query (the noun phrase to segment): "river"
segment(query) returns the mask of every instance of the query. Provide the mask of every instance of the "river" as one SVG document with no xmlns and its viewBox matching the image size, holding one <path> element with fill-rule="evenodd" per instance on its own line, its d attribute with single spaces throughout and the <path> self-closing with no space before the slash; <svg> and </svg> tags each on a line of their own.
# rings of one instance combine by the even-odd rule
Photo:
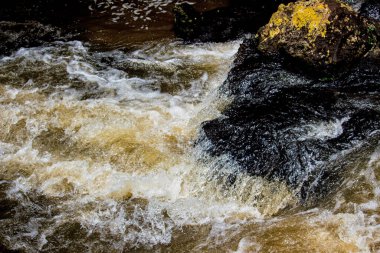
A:
<svg viewBox="0 0 380 253">
<path fill-rule="evenodd" d="M 380 249 L 380 148 L 361 153 L 351 164 L 352 170 L 337 191 L 327 199 L 312 207 L 299 206 L 295 194 L 283 183 L 241 174 L 235 187 L 226 187 L 222 177 L 215 177 L 215 167 L 234 168 L 235 164 L 227 157 L 218 159 L 204 155 L 201 147 L 194 144 L 200 133 L 200 123 L 218 117 L 231 98 L 223 96 L 218 89 L 226 78 L 242 41 L 185 44 L 169 34 L 168 29 L 149 39 L 150 26 L 134 28 L 146 35 L 118 37 L 110 27 L 119 26 L 119 15 L 112 6 L 105 6 L 106 29 L 94 25 L 99 17 L 86 21 L 85 25 L 89 28 L 82 41 L 58 41 L 44 46 L 20 49 L 11 55 L 0 58 L 0 199 L 2 207 L 0 214 L 0 242 L 8 249 L 23 252 L 375 252 Z M 338 133 L 344 119 L 310 127 L 309 136 L 329 136 Z M 162 6 L 153 1 L 155 11 L 162 7 L 161 25 L 172 0 Z M 130 18 L 140 17 L 135 5 L 125 5 L 124 10 L 131 8 L 136 15 Z M 151 20 L 150 16 L 141 18 L 142 22 Z M 129 46 L 121 49 L 120 44 Z"/>
</svg>

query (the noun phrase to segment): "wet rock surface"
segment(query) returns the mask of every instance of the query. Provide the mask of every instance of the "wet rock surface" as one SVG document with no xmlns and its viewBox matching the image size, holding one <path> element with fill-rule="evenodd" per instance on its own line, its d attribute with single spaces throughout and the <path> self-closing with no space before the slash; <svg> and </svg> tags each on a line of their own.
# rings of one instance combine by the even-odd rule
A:
<svg viewBox="0 0 380 253">
<path fill-rule="evenodd" d="M 220 92 L 233 98 L 232 102 L 219 118 L 203 124 L 201 136 L 198 143 L 213 156 L 231 160 L 238 165 L 239 170 L 231 172 L 230 185 L 234 183 L 237 174 L 244 173 L 254 176 L 259 176 L 276 181 L 284 181 L 293 188 L 302 203 L 312 203 L 330 193 L 343 182 L 344 175 L 350 171 L 348 164 L 352 164 L 352 159 L 360 160 L 360 154 L 376 148 L 380 123 L 379 97 L 380 63 L 378 44 L 378 24 L 372 12 L 376 12 L 376 8 L 371 1 L 361 2 L 356 11 L 344 3 L 328 0 L 308 0 L 278 6 L 278 11 L 273 14 L 268 24 L 261 29 L 258 36 L 244 41 L 228 78 Z"/>
<path fill-rule="evenodd" d="M 22 0 L 7 1 L 7 0 L 1 3 L 0 14 L 0 54 L 9 54 L 22 47 L 30 47 L 39 46 L 46 43 L 59 40 L 73 39 L 81 29 L 75 24 L 83 17 L 90 15 L 90 11 L 88 7 L 92 1 L 88 0 L 71 0 L 67 1 L 43 0 L 30 1 Z"/>
<path fill-rule="evenodd" d="M 231 5 L 223 8 L 219 8 L 209 11 L 201 13 L 196 11 L 191 5 L 187 4 L 178 5 L 174 10 L 175 18 L 176 20 L 174 29 L 177 36 L 188 41 L 213 41 L 220 42 L 235 39 L 246 33 L 255 33 L 262 26 L 268 22 L 271 15 L 281 3 L 287 3 L 291 1 L 287 0 L 279 0 L 271 1 L 259 0 L 251 1 L 241 0 L 239 1 L 232 1 Z"/>
<path fill-rule="evenodd" d="M 59 28 L 49 25 L 44 25 L 36 21 L 22 22 L 0 21 L 0 55 L 8 54 L 17 49 L 21 47 L 27 47 L 38 46 L 43 44 L 47 42 L 51 42 L 60 39 L 62 39 L 66 36 L 68 39 L 68 35 L 64 36 L 62 32 Z"/>
<path fill-rule="evenodd" d="M 235 98 L 221 117 L 203 124 L 201 138 L 198 143 L 212 155 L 217 157 L 226 156 L 238 164 L 240 173 L 247 173 L 254 176 L 260 176 L 273 180 L 283 180 L 295 190 L 302 201 L 308 202 L 322 197 L 341 182 L 342 175 L 348 171 L 343 161 L 362 148 L 377 146 L 370 139 L 378 139 L 377 132 L 380 128 L 379 91 L 380 70 L 379 59 L 376 54 L 363 59 L 353 69 L 336 79 L 325 78 L 322 76 L 318 79 L 307 77 L 294 71 L 285 58 L 277 57 L 272 58 L 265 55 L 257 49 L 257 41 L 251 39 L 245 41 L 241 47 L 234 66 L 220 91 Z M 232 172 L 231 183 L 235 182 Z"/>
<path fill-rule="evenodd" d="M 366 16 L 364 17 L 370 18 L 375 20 L 380 21 L 380 2 L 376 0 L 370 0 L 368 1 L 362 5 L 360 11 L 361 15 Z"/>
</svg>

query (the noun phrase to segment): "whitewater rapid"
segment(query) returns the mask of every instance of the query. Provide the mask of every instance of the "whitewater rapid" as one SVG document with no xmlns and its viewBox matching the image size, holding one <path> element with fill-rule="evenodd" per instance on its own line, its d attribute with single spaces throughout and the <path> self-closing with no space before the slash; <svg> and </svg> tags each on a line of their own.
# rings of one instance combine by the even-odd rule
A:
<svg viewBox="0 0 380 253">
<path fill-rule="evenodd" d="M 374 154 L 368 154 L 371 158 L 361 171 L 363 191 L 360 203 L 348 193 L 349 187 L 344 188 L 333 201 L 320 207 L 287 213 L 280 213 L 286 207 L 297 207 L 297 200 L 291 190 L 283 182 L 270 182 L 264 179 L 243 174 L 238 176 L 234 187 L 226 187 L 229 173 L 237 169 L 229 157 L 215 159 L 202 154 L 202 149 L 194 145 L 201 123 L 219 116 L 221 111 L 231 100 L 218 92 L 218 88 L 225 80 L 241 42 L 184 45 L 175 41 L 147 43 L 137 50 L 123 51 L 95 52 L 80 41 L 54 43 L 48 46 L 20 49 L 11 56 L 0 58 L 0 172 L 1 198 L 12 207 L 12 214 L 0 220 L 0 240 L 11 249 L 20 249 L 26 252 L 56 252 L 63 250 L 82 252 L 170 251 L 175 252 L 269 252 L 281 249 L 285 252 L 304 252 L 310 250 L 322 252 L 371 252 L 371 245 L 378 243 L 379 233 L 378 216 L 380 192 L 379 175 L 380 162 L 378 149 Z M 345 118 L 330 122 L 321 122 L 301 127 L 305 132 L 305 138 L 327 138 L 338 135 Z M 226 172 L 212 170 L 222 164 Z M 346 185 L 359 181 L 348 178 Z"/>
</svg>

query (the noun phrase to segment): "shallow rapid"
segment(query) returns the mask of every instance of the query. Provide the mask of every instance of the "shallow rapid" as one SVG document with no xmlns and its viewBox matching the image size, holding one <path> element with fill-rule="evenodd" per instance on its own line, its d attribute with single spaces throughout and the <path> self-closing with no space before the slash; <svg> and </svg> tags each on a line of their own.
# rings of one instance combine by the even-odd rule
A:
<svg viewBox="0 0 380 253">
<path fill-rule="evenodd" d="M 9 249 L 25 252 L 374 252 L 380 248 L 380 149 L 361 153 L 360 158 L 352 161 L 353 169 L 336 193 L 315 207 L 301 207 L 292 190 L 285 183 L 239 173 L 233 187 L 227 187 L 228 175 L 238 168 L 228 156 L 215 158 L 206 156 L 201 148 L 195 144 L 202 122 L 218 117 L 230 100 L 218 91 L 228 74 L 241 41 L 184 45 L 171 39 L 158 42 L 146 43 L 131 51 L 118 50 L 102 52 L 90 50 L 89 46 L 79 41 L 57 42 L 47 46 L 21 49 L 11 55 L 0 59 L 0 202 L 0 243 Z M 302 126 L 305 138 L 326 138 L 339 135 L 343 118 L 334 121 Z"/>
</svg>

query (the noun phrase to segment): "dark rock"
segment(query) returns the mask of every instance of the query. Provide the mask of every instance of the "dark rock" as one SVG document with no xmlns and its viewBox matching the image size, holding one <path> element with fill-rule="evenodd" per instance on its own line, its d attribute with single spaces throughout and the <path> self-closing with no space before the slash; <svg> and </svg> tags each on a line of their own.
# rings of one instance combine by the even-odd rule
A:
<svg viewBox="0 0 380 253">
<path fill-rule="evenodd" d="M 185 4 L 177 5 L 174 10 L 175 18 L 175 25 L 174 30 L 177 36 L 188 41 L 215 41 L 220 42 L 238 38 L 240 36 L 246 33 L 256 33 L 258 29 L 269 21 L 271 15 L 277 8 L 279 4 L 291 2 L 288 0 L 274 0 L 274 1 L 258 0 L 250 1 L 244 0 L 232 1 L 230 7 L 220 8 L 202 13 L 198 13 L 191 5 Z"/>
<path fill-rule="evenodd" d="M 233 68 L 221 90 L 225 94 L 233 96 L 234 100 L 219 118 L 204 123 L 198 145 L 203 148 L 211 155 L 217 157 L 227 155 L 239 167 L 239 171 L 273 180 L 283 180 L 296 191 L 303 202 L 323 196 L 340 183 L 345 169 L 333 162 L 338 159 L 346 160 L 354 150 L 369 142 L 380 128 L 380 91 L 379 87 L 380 73 L 380 65 L 376 62 L 378 58 L 365 58 L 347 74 L 337 79 L 325 78 L 315 79 L 306 77 L 288 70 L 286 59 L 278 57 L 272 58 L 257 50 L 257 42 L 253 40 L 246 40 L 240 49 Z"/>
<path fill-rule="evenodd" d="M 22 251 L 20 250 L 11 250 L 7 247 L 4 245 L 0 244 L 0 252 L 5 253 L 22 253 Z"/>
<path fill-rule="evenodd" d="M 89 6 L 94 0 L 32 0 L 34 1 L 26 0 L 5 0 L 1 2 L 0 15 L 0 20 L 23 22 L 29 20 L 33 20 L 58 25 L 74 22 L 78 18 L 90 14 Z"/>
<path fill-rule="evenodd" d="M 50 25 L 42 25 L 41 23 L 32 21 L 29 22 L 19 23 L 4 21 L 0 22 L 0 55 L 8 54 L 17 49 L 21 47 L 27 47 L 38 46 L 44 43 L 54 41 L 63 38 L 61 30 L 57 28 Z"/>
<path fill-rule="evenodd" d="M 77 25 L 81 18 L 87 17 L 91 14 L 89 6 L 94 0 L 35 0 L 31 1 L 27 0 L 6 0 L 1 3 L 0 14 L 0 55 L 4 54 L 8 54 L 21 47 L 27 47 L 38 46 L 45 43 L 59 40 L 72 39 L 85 29 Z"/>
<path fill-rule="evenodd" d="M 260 32 L 260 43 L 259 47 L 261 51 L 270 54 L 282 53 L 292 59 L 299 65 L 305 64 L 309 66 L 313 71 L 318 70 L 331 73 L 339 71 L 354 63 L 363 56 L 378 43 L 377 41 L 376 26 L 367 20 L 358 15 L 352 8 L 342 3 L 335 0 L 307 0 L 280 6 L 278 11 L 273 14 L 269 22 Z"/>
</svg>

